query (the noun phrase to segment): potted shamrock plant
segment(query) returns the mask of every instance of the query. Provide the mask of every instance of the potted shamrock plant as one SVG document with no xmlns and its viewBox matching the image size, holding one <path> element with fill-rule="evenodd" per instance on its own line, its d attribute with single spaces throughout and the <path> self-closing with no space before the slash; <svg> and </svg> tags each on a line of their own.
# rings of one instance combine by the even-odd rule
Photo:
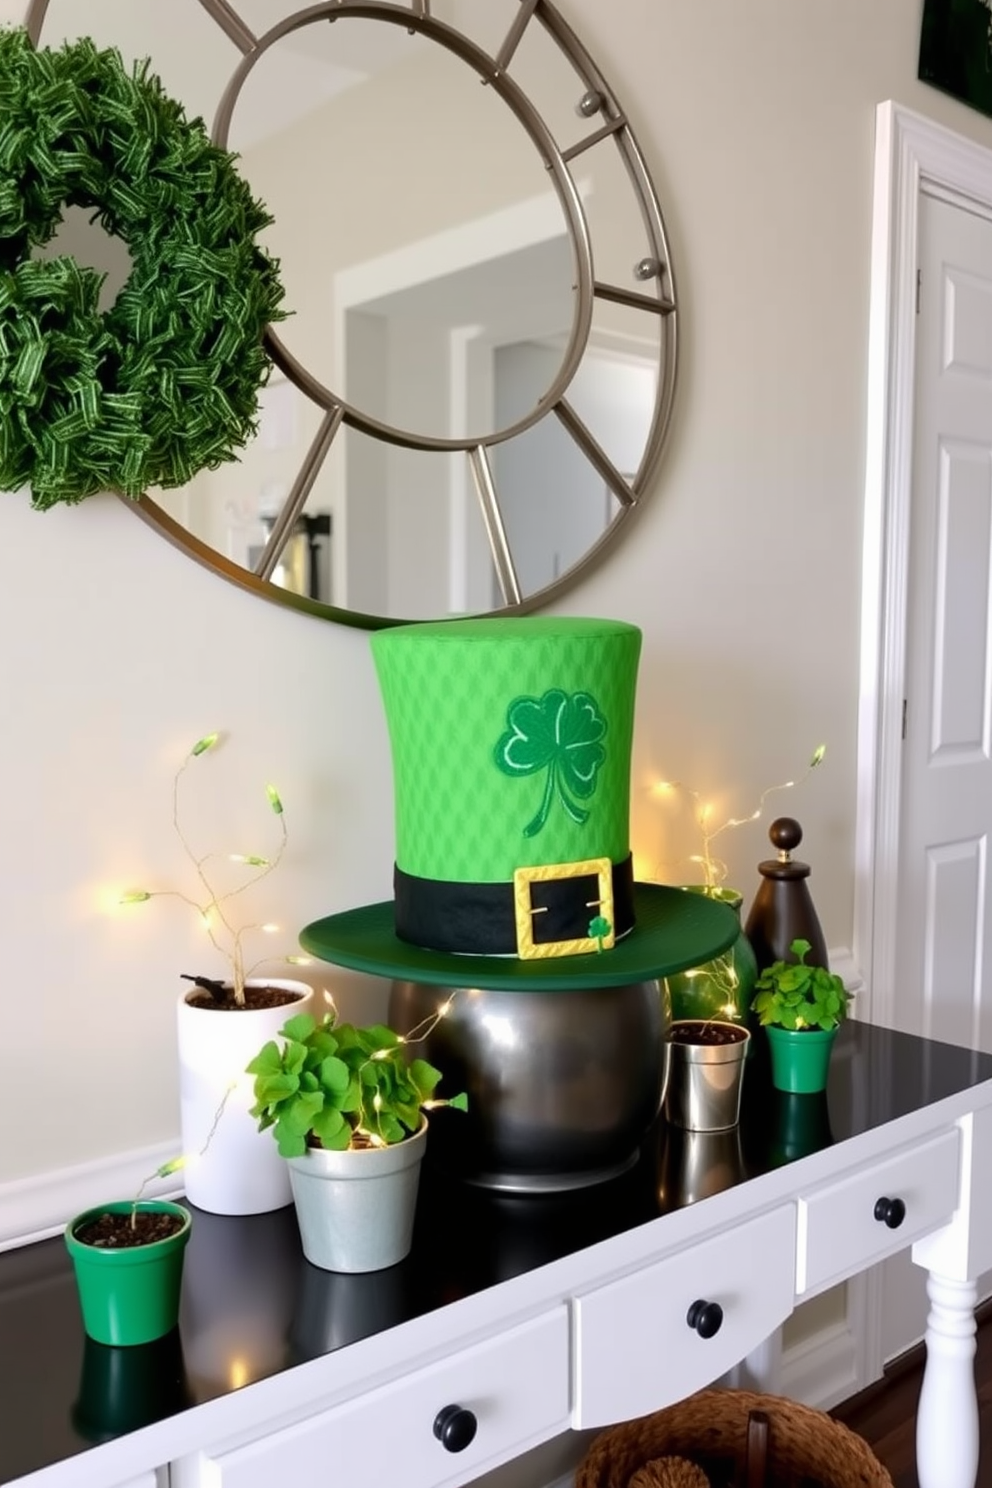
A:
<svg viewBox="0 0 992 1488">
<path fill-rule="evenodd" d="M 805 959 L 811 948 L 810 941 L 798 938 L 791 942 L 790 951 L 795 961 L 779 960 L 762 971 L 756 983 L 751 1008 L 767 1031 L 771 1051 L 773 1083 L 777 1089 L 791 1093 L 815 1093 L 825 1089 L 831 1051 L 838 1027 L 848 1013 L 851 996 L 840 977 L 824 967 L 808 965 Z"/>
<path fill-rule="evenodd" d="M 329 1271 L 364 1272 L 383 1269 L 401 1261 L 410 1251 L 420 1169 L 428 1132 L 425 1110 L 445 1105 L 465 1110 L 468 1102 L 464 1093 L 446 1101 L 433 1098 L 442 1073 L 421 1058 L 409 1059 L 407 1045 L 420 1040 L 415 1034 L 404 1037 L 383 1024 L 361 1028 L 339 1021 L 332 1010 L 319 1021 L 307 1012 L 294 1015 L 281 1030 L 278 1042 L 269 1040 L 246 1068 L 254 1078 L 255 1104 L 251 1111 L 260 1131 L 270 1130 L 281 1158 L 286 1159 L 305 1257 L 315 1265 Z"/>
</svg>

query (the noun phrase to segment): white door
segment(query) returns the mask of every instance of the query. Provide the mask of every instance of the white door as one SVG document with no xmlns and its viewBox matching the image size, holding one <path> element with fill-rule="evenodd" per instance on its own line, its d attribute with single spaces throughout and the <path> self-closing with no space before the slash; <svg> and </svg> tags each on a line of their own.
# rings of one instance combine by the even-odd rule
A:
<svg viewBox="0 0 992 1488">
<path fill-rule="evenodd" d="M 903 759 L 895 1006 L 899 1028 L 952 1043 L 992 1050 L 992 887 L 989 882 L 989 845 L 992 838 L 992 748 L 990 744 L 990 616 L 992 612 L 992 220 L 925 194 L 920 201 L 918 302 Z M 923 1275 L 903 1257 L 885 1268 L 882 1344 L 890 1358 L 922 1335 L 926 1313 Z"/>
<path fill-rule="evenodd" d="M 992 540 L 992 221 L 924 194 L 920 210 L 920 283 L 916 365 L 916 405 L 910 555 L 902 809 L 900 836 L 900 922 L 897 967 L 899 1021 L 906 1029 L 955 1043 L 992 1049 L 992 961 L 982 955 L 990 924 L 987 859 L 992 823 L 989 681 L 990 547 Z"/>
</svg>

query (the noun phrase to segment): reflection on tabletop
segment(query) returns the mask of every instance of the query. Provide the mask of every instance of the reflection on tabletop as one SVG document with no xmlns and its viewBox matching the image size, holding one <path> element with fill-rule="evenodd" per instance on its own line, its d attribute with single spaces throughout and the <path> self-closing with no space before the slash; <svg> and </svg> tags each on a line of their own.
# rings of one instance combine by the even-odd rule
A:
<svg viewBox="0 0 992 1488">
<path fill-rule="evenodd" d="M 100 1344 L 87 1337 L 84 1341 L 78 1396 L 72 1410 L 72 1421 L 77 1431 L 90 1442 L 101 1443 L 176 1413 L 193 1403 L 188 1384 L 179 1329 L 150 1343 L 128 1347 L 116 1347 Z"/>
</svg>

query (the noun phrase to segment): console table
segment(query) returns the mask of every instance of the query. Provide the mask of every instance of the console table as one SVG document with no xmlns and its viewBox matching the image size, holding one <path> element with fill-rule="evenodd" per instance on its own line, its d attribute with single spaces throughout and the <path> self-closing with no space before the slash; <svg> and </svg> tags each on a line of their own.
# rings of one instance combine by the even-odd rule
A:
<svg viewBox="0 0 992 1488">
<path fill-rule="evenodd" d="M 992 1057 L 849 1021 L 838 1036 L 827 1097 L 784 1097 L 770 1090 L 755 1057 L 746 1074 L 742 1126 L 732 1133 L 693 1135 L 657 1126 L 636 1169 L 605 1185 L 561 1196 L 508 1196 L 472 1189 L 426 1167 L 412 1256 L 390 1271 L 355 1277 L 319 1272 L 301 1258 L 292 1209 L 241 1220 L 195 1213 L 178 1334 L 139 1349 L 108 1350 L 83 1339 L 69 1265 L 60 1240 L 0 1255 L 0 1482 L 42 1488 L 261 1488 L 322 1473 L 358 1488 L 377 1488 L 397 1475 L 406 1488 L 453 1488 L 569 1429 L 605 1425 L 655 1410 L 713 1381 L 772 1336 L 797 1303 L 908 1246 L 930 1274 L 926 1370 L 917 1421 L 921 1488 L 972 1488 L 977 1474 L 978 1417 L 973 1378 L 975 1280 L 992 1262 Z M 434 1426 L 449 1406 L 472 1439 L 458 1452 L 438 1438 Z"/>
</svg>

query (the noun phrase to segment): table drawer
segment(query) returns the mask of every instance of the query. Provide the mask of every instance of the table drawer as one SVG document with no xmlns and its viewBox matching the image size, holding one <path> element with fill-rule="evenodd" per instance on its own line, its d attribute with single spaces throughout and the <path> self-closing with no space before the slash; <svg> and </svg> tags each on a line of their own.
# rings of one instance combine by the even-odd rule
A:
<svg viewBox="0 0 992 1488">
<path fill-rule="evenodd" d="M 960 1179 L 960 1143 L 957 1128 L 813 1192 L 799 1201 L 798 1230 L 797 1293 L 816 1291 L 906 1247 L 911 1242 L 949 1220 L 958 1202 Z M 889 1224 L 881 1211 L 880 1202 L 889 1202 Z M 904 1213 L 891 1210 L 893 1205 L 902 1206 Z"/>
<path fill-rule="evenodd" d="M 574 1428 L 600 1426 L 646 1414 L 679 1399 L 712 1382 L 765 1340 L 791 1313 L 794 1303 L 796 1219 L 794 1206 L 790 1203 L 574 1299 Z M 717 1332 L 703 1338 L 688 1322 L 689 1310 L 698 1301 L 718 1304 L 723 1315 Z"/>
<path fill-rule="evenodd" d="M 211 1456 L 211 1469 L 201 1474 L 201 1482 L 225 1488 L 273 1488 L 274 1484 L 333 1482 L 355 1488 L 398 1482 L 404 1488 L 424 1488 L 465 1481 L 532 1444 L 569 1427 L 568 1312 L 564 1303 L 554 1311 L 307 1420 L 230 1451 Z M 478 1421 L 474 1440 L 460 1452 L 450 1452 L 435 1436 L 433 1426 L 439 1411 L 454 1404 L 471 1411 Z"/>
</svg>

